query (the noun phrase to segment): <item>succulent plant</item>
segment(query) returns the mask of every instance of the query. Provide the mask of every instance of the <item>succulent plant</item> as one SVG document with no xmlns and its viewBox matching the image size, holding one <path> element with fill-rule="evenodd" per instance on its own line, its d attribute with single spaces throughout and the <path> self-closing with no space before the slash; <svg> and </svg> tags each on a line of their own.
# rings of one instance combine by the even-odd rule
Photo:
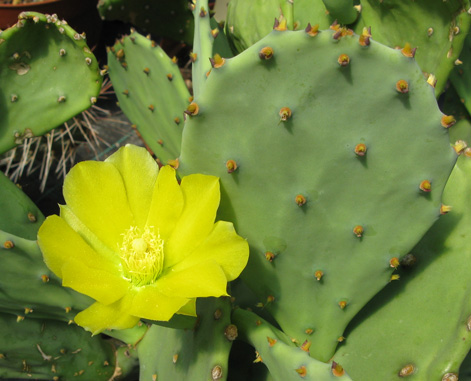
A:
<svg viewBox="0 0 471 381">
<path fill-rule="evenodd" d="M 167 322 L 144 319 L 134 329 L 103 331 L 122 345 L 118 353 L 125 369 L 132 369 L 139 357 L 140 380 L 192 378 L 212 380 L 239 379 L 256 380 L 394 380 L 405 377 L 415 380 L 458 380 L 458 373 L 468 374 L 471 305 L 467 299 L 469 292 L 468 207 L 471 125 L 467 107 L 469 87 L 461 78 L 466 78 L 469 20 L 467 1 L 400 2 L 306 1 L 231 1 L 225 29 L 236 55 L 217 44 L 222 28 L 211 21 L 208 0 L 196 0 L 191 5 L 195 25 L 192 61 L 192 92 L 187 88 L 177 65 L 157 44 L 134 30 L 109 49 L 109 72 L 120 104 L 160 163 L 173 165 L 180 177 L 197 173 L 218 176 L 222 192 L 218 218 L 233 222 L 237 232 L 249 242 L 250 260 L 240 279 L 228 286 L 228 296 L 196 300 L 197 319 L 178 313 Z M 49 271 L 41 262 L 35 239 L 37 226 L 24 218 L 31 212 L 40 223 L 43 217 L 4 179 L 5 200 L 17 197 L 15 208 L 7 200 L 3 209 L 16 218 L 0 220 L 4 251 L 18 255 L 3 260 L 12 272 L 1 286 L 14 296 L 0 300 L 0 313 L 20 316 L 24 308 L 32 309 L 19 324 L 48 319 L 63 327 L 68 314 L 88 307 L 89 300 L 60 289 L 51 274 L 50 295 L 59 295 L 52 304 L 35 282 L 34 273 Z M 31 300 L 14 280 L 24 276 L 27 288 L 41 290 Z M 32 275 L 23 269 L 25 257 L 29 261 Z M 64 311 L 64 298 L 70 301 L 71 310 Z"/>
<path fill-rule="evenodd" d="M 287 27 L 292 30 L 305 26 L 308 22 L 319 25 L 321 29 L 325 29 L 336 20 L 342 25 L 349 24 L 357 34 L 361 34 L 364 27 L 370 28 L 373 39 L 391 47 L 404 47 L 406 43 L 417 49 L 416 59 L 423 71 L 434 76 L 437 81 L 436 94 L 440 94 L 445 87 L 447 79 L 458 58 L 471 23 L 471 18 L 469 14 L 470 5 L 469 1 L 441 1 L 443 0 L 406 2 L 399 0 L 376 1 L 364 0 L 354 7 L 351 1 L 327 1 L 303 0 L 290 1 L 280 0 L 257 0 L 253 1 L 241 0 L 233 0 L 229 3 L 226 27 L 227 34 L 232 45 L 239 53 L 269 33 L 273 24 L 273 18 L 279 16 L 280 8 L 287 21 Z"/>
<path fill-rule="evenodd" d="M 22 143 L 27 138 L 41 135 L 60 125 L 95 103 L 100 90 L 102 80 L 96 59 L 86 44 L 85 35 L 79 34 L 55 16 L 43 15 L 33 12 L 23 12 L 15 26 L 2 32 L 0 36 L 0 53 L 4 60 L 0 76 L 3 85 L 2 100 L 5 110 L 0 122 L 1 137 L 0 142 L 0 154 Z M 26 113 L 22 111 L 26 108 L 31 110 Z"/>
<path fill-rule="evenodd" d="M 213 68 L 201 96 L 194 98 L 200 112 L 188 118 L 184 131 L 179 170 L 183 173 L 200 172 L 220 176 L 224 196 L 220 210 L 220 216 L 234 221 L 251 246 L 251 258 L 242 278 L 257 295 L 261 304 L 273 299 L 266 307 L 287 334 L 300 342 L 312 340 L 311 354 L 324 361 L 330 358 L 348 322 L 372 296 L 387 284 L 398 262 L 440 215 L 441 193 L 457 154 L 449 145 L 444 122 L 447 118 L 439 110 L 434 99 L 432 87 L 425 81 L 419 68 L 412 59 L 372 41 L 369 46 L 362 46 L 360 36 L 336 37 L 337 31 L 320 32 L 316 37 L 305 31 L 275 31 L 219 68 Z M 355 111 L 355 118 L 341 110 L 345 107 Z M 389 208 L 393 211 L 393 219 L 385 212 Z M 413 127 L 414 138 L 407 137 Z M 258 196 L 265 187 L 263 200 Z M 267 51 L 275 53 L 267 59 Z"/>
</svg>

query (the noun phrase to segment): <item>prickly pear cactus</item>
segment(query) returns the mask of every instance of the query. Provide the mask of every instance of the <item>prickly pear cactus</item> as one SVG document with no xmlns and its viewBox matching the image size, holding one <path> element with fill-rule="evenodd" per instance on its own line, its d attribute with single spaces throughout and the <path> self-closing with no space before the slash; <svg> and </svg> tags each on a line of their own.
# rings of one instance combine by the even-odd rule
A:
<svg viewBox="0 0 471 381">
<path fill-rule="evenodd" d="M 282 332 L 273 327 L 272 325 L 252 312 L 240 309 L 236 309 L 233 314 L 234 323 L 240 328 L 243 339 L 251 343 L 256 349 L 254 362 L 261 362 L 267 366 L 274 380 L 284 381 L 285 380 L 298 380 L 301 378 L 308 380 L 333 380 L 352 381 L 340 364 L 333 362 L 327 364 L 309 357 L 309 353 L 311 342 L 307 341 L 298 346 L 294 343 Z"/>
<path fill-rule="evenodd" d="M 337 352 L 334 358 L 346 367 L 354 379 L 369 380 L 389 380 L 401 375 L 413 380 L 457 380 L 460 364 L 470 349 L 471 345 L 471 304 L 469 300 L 471 289 L 471 252 L 469 245 L 471 202 L 467 196 L 471 189 L 471 158 L 462 153 L 445 187 L 444 202 L 452 206 L 452 210 L 438 221 L 412 250 L 410 258 L 400 273 L 401 279 L 386 287 L 355 319 L 346 336 L 345 342 Z M 388 348 L 387 352 L 377 348 Z"/>
<path fill-rule="evenodd" d="M 457 155 L 449 144 L 446 128 L 453 124 L 454 119 L 440 113 L 432 90 L 415 61 L 403 51 L 391 49 L 371 40 L 367 34 L 359 36 L 344 28 L 320 32 L 310 27 L 298 32 L 277 30 L 239 55 L 213 68 L 201 93 L 194 101 L 195 112 L 188 118 L 183 135 L 180 169 L 183 173 L 206 173 L 219 176 L 222 190 L 220 217 L 234 221 L 240 234 L 248 239 L 252 249 L 249 264 L 242 275 L 243 279 L 259 298 L 260 307 L 271 313 L 286 334 L 301 343 L 311 341 L 310 355 L 324 362 L 330 359 L 350 320 L 390 279 L 399 262 L 440 215 L 442 191 Z"/>
<path fill-rule="evenodd" d="M 188 104 L 190 94 L 181 75 L 177 64 L 153 41 L 133 31 L 130 35 L 125 37 L 109 50 L 109 71 L 121 108 L 137 129 L 147 144 L 163 164 L 167 164 L 169 160 L 173 160 L 177 158 L 180 152 L 181 137 L 183 126 L 183 112 Z"/>
<path fill-rule="evenodd" d="M 63 288 L 59 279 L 53 275 L 43 262 L 42 256 L 36 241 L 37 231 L 44 217 L 28 197 L 2 173 L 0 173 L 0 205 L 2 212 L 0 222 L 0 265 L 2 272 L 0 279 L 0 311 L 16 315 L 18 321 L 28 320 L 32 318 L 53 318 L 71 322 L 76 313 L 91 304 L 91 299 L 70 289 Z"/>
<path fill-rule="evenodd" d="M 237 0 L 231 0 L 228 5 L 226 23 L 225 22 L 226 33 L 229 39 L 231 46 L 235 52 L 241 52 L 268 34 L 271 30 L 273 25 L 274 19 L 280 17 L 280 13 L 284 15 L 290 28 L 293 29 L 293 4 L 287 1 L 279 0 L 261 0 L 257 1 Z M 314 6 L 324 10 L 326 9 L 321 1 L 317 1 Z M 331 24 L 327 21 L 323 27 L 325 29 Z"/>
<path fill-rule="evenodd" d="M 87 380 L 110 380 L 118 369 L 115 357 L 115 350 L 111 342 L 103 340 L 98 336 L 92 338 L 89 334 L 79 327 L 62 322 L 51 320 L 29 319 L 18 323 L 14 315 L 0 313 L 0 332 L 2 339 L 0 343 L 0 378 L 5 379 L 20 379 L 53 380 L 53 381 L 78 379 Z M 119 371 L 123 375 L 127 373 L 126 363 L 122 361 Z"/>
<path fill-rule="evenodd" d="M 31 240 L 35 240 L 39 227 L 45 219 L 43 215 L 36 205 L 22 192 L 20 188 L 9 180 L 7 176 L 0 172 L 0 210 L 2 211 L 0 221 L 0 230 L 5 232 Z"/>
<path fill-rule="evenodd" d="M 336 20 L 341 24 L 351 24 L 356 21 L 359 14 L 359 9 L 361 9 L 361 6 L 357 8 L 354 7 L 354 2 L 351 0 L 322 0 L 324 4 L 326 9 L 326 13 L 328 14 Z"/>
<path fill-rule="evenodd" d="M 436 94 L 440 94 L 445 87 L 447 79 L 453 69 L 463 47 L 464 41 L 471 24 L 471 16 L 468 12 L 470 5 L 469 1 L 455 0 L 444 1 L 440 0 L 421 0 L 412 2 L 400 0 L 391 0 L 380 2 L 376 0 L 361 0 L 362 9 L 360 18 L 354 29 L 359 34 L 363 27 L 371 27 L 373 38 L 382 43 L 392 47 L 398 46 L 402 47 L 409 42 L 413 48 L 417 47 L 416 58 L 419 65 L 424 72 L 435 75 L 437 81 Z"/>
<path fill-rule="evenodd" d="M 353 7 L 352 2 L 347 0 L 339 1 L 326 0 L 322 1 L 310 0 L 297 0 L 293 3 L 282 0 L 256 0 L 252 1 L 242 0 L 232 0 L 228 8 L 226 31 L 232 46 L 239 52 L 244 50 L 270 32 L 273 22 L 273 17 L 278 17 L 280 12 L 293 15 L 287 18 L 287 27 L 292 30 L 305 26 L 308 22 L 319 25 L 322 30 L 336 20 L 339 24 L 352 24 L 356 33 L 361 34 L 364 27 L 371 28 L 372 35 L 375 40 L 391 47 L 402 47 L 407 43 L 417 50 L 417 61 L 424 72 L 434 75 L 437 80 L 436 94 L 441 94 L 448 78 L 458 58 L 471 23 L 471 17 L 467 11 L 471 8 L 469 1 L 453 0 L 449 1 L 435 0 L 421 0 L 417 1 L 391 0 L 386 1 L 364 0 L 357 6 Z"/>
<path fill-rule="evenodd" d="M 138 349 L 140 361 L 140 380 L 151 380 L 155 379 L 170 380 L 186 379 L 189 375 L 196 380 L 226 380 L 228 375 L 228 361 L 231 344 L 237 337 L 238 333 L 237 327 L 231 323 L 231 304 L 227 298 L 208 298 L 198 300 L 197 305 L 198 320 L 194 328 L 185 330 L 175 329 L 153 325 L 139 344 Z"/>
<path fill-rule="evenodd" d="M 459 96 L 459 100 L 463 103 L 467 110 L 468 114 L 471 113 L 471 90 L 469 84 L 471 81 L 471 38 L 468 34 L 464 46 L 461 52 L 459 60 L 456 61 L 456 65 L 450 77 L 451 82 L 456 90 Z"/>
<path fill-rule="evenodd" d="M 0 119 L 0 154 L 21 143 L 25 138 L 41 135 L 66 121 L 95 103 L 100 90 L 102 80 L 99 71 L 96 59 L 86 44 L 84 35 L 77 33 L 64 22 L 58 20 L 56 15 L 44 15 L 33 12 L 20 13 L 18 24 L 0 33 L 0 48 L 1 66 L 0 71 L 2 115 Z"/>
<path fill-rule="evenodd" d="M 191 12 L 188 9 L 188 0 L 100 0 L 98 3 L 98 11 L 103 19 L 112 20 L 118 20 L 132 24 L 141 30 L 145 33 L 149 33 L 156 37 L 161 36 L 183 41 L 191 44 L 193 33 L 193 20 Z"/>
</svg>

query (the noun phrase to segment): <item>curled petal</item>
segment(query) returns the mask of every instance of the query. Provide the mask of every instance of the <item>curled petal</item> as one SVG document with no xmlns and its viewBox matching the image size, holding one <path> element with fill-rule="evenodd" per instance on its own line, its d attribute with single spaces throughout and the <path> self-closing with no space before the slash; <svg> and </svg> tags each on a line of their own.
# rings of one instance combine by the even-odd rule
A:
<svg viewBox="0 0 471 381">
<path fill-rule="evenodd" d="M 249 247 L 247 241 L 237 235 L 232 224 L 225 221 L 218 221 L 209 235 L 203 243 L 194 250 L 191 254 L 171 269 L 177 272 L 195 265 L 202 262 L 212 260 L 219 264 L 226 275 L 227 281 L 231 281 L 238 277 L 247 264 L 249 253 Z"/>
<path fill-rule="evenodd" d="M 148 215 L 152 197 L 152 193 L 158 173 L 158 165 L 145 148 L 132 145 L 126 145 L 105 160 L 105 161 L 114 165 L 121 175 L 123 180 L 128 202 L 137 226 L 143 227 L 145 225 Z"/>
<path fill-rule="evenodd" d="M 85 161 L 74 166 L 66 177 L 64 184 L 64 197 L 67 204 L 75 215 L 104 243 L 113 250 L 121 239 L 121 234 L 133 224 L 134 220 L 128 202 L 125 187 L 120 173 L 112 163 Z"/>
<path fill-rule="evenodd" d="M 188 303 L 181 308 L 180 309 L 177 313 L 182 315 L 193 316 L 197 316 L 196 311 L 196 298 L 192 298 Z"/>
<path fill-rule="evenodd" d="M 138 317 L 130 315 L 123 309 L 123 304 L 121 300 L 109 305 L 104 305 L 98 302 L 93 304 L 89 307 L 76 315 L 74 321 L 80 326 L 91 332 L 94 336 L 107 329 L 126 329 L 134 327 L 138 323 L 139 319 Z"/>
</svg>

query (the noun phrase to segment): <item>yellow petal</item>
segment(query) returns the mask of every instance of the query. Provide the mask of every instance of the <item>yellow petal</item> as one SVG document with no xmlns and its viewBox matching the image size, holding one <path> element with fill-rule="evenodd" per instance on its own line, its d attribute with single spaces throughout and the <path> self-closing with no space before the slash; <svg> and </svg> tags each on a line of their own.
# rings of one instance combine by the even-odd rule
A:
<svg viewBox="0 0 471 381">
<path fill-rule="evenodd" d="M 46 264 L 58 277 L 62 278 L 62 268 L 64 264 L 70 261 L 79 262 L 91 268 L 98 269 L 106 269 L 111 272 L 118 271 L 117 263 L 113 262 L 96 252 L 83 240 L 81 236 L 72 229 L 63 219 L 55 215 L 47 217 L 47 218 L 40 228 L 38 234 L 38 243 L 43 255 L 44 260 Z"/>
<path fill-rule="evenodd" d="M 193 298 L 177 312 L 178 314 L 190 316 L 197 316 L 196 311 L 196 298 Z"/>
<path fill-rule="evenodd" d="M 133 145 L 126 145 L 108 158 L 105 161 L 114 165 L 118 170 L 122 176 L 129 204 L 137 226 L 144 227 L 147 219 L 151 202 L 152 193 L 158 172 L 158 165 L 145 148 L 140 147 Z"/>
<path fill-rule="evenodd" d="M 91 332 L 95 335 L 107 329 L 126 329 L 134 327 L 138 323 L 139 319 L 138 317 L 132 316 L 125 312 L 121 300 L 120 300 L 110 305 L 104 305 L 98 302 L 94 303 L 89 307 L 78 314 L 76 316 L 74 320 L 80 326 Z"/>
<path fill-rule="evenodd" d="M 171 268 L 175 271 L 180 271 L 201 262 L 213 260 L 220 265 L 225 274 L 228 281 L 233 280 L 238 277 L 247 264 L 249 253 L 249 247 L 247 241 L 237 235 L 232 224 L 224 221 L 218 221 L 205 241 L 199 246 L 187 257 L 179 263 Z"/>
<path fill-rule="evenodd" d="M 129 288 L 130 284 L 118 274 L 113 274 L 106 271 L 106 268 L 99 270 L 91 268 L 76 260 L 72 260 L 64 264 L 61 269 L 63 281 L 62 285 L 73 289 L 81 293 L 91 297 L 103 304 L 108 305 L 123 297 Z"/>
<path fill-rule="evenodd" d="M 152 201 L 147 222 L 147 226 L 152 226 L 157 229 L 162 239 L 166 241 L 174 228 L 181 214 L 183 207 L 183 195 L 176 178 L 175 170 L 169 166 L 163 166 L 160 170 L 155 186 L 152 197 Z"/>
<path fill-rule="evenodd" d="M 221 267 L 214 261 L 210 260 L 190 267 L 178 272 L 170 271 L 162 276 L 156 281 L 156 285 L 162 293 L 167 295 L 187 298 L 206 297 L 212 296 L 216 297 L 228 295 L 226 291 L 227 285 L 227 279 Z"/>
<path fill-rule="evenodd" d="M 166 254 L 164 267 L 170 267 L 179 262 L 192 252 L 192 250 L 204 241 L 213 228 L 214 222 L 220 199 L 219 179 L 217 177 L 198 174 L 183 177 L 181 184 L 181 189 L 183 193 L 184 203 L 184 207 L 181 215 L 166 245 Z"/>
<path fill-rule="evenodd" d="M 85 161 L 78 164 L 71 169 L 65 180 L 63 193 L 67 204 L 75 215 L 105 244 L 114 251 L 118 244 L 122 239 L 121 234 L 133 224 L 133 217 L 128 204 L 126 193 L 122 178 L 119 172 L 113 164 L 104 162 Z"/>
<path fill-rule="evenodd" d="M 120 262 L 119 258 L 119 254 L 116 250 L 112 250 L 107 246 L 76 217 L 73 213 L 70 208 L 66 205 L 60 205 L 60 217 L 76 232 L 80 235 L 83 239 L 92 249 L 112 262 L 114 262 L 118 266 Z"/>
<path fill-rule="evenodd" d="M 134 290 L 134 295 L 127 297 L 132 299 L 126 303 L 128 303 L 128 313 L 147 319 L 161 321 L 167 321 L 185 305 L 189 302 L 188 298 L 184 298 L 176 296 L 168 296 L 160 292 L 158 288 L 153 285 L 140 287 Z"/>
</svg>

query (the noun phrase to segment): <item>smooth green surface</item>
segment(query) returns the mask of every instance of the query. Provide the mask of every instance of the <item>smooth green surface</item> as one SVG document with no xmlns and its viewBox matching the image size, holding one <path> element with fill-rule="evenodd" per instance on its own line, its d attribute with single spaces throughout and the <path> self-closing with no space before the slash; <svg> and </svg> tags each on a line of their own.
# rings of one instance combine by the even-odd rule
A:
<svg viewBox="0 0 471 381">
<path fill-rule="evenodd" d="M 207 75 L 211 68 L 210 60 L 213 56 L 213 48 L 214 38 L 211 33 L 211 27 L 208 3 L 208 0 L 196 0 L 193 12 L 195 27 L 193 46 L 193 53 L 196 54 L 196 59 L 192 64 L 192 81 L 193 93 L 196 97 L 202 91 L 206 83 Z"/>
<path fill-rule="evenodd" d="M 21 144 L 26 137 L 39 136 L 58 126 L 92 105 L 98 96 L 101 86 L 102 79 L 99 73 L 98 64 L 82 36 L 78 34 L 66 24 L 51 16 L 47 16 L 32 12 L 25 12 L 17 25 L 0 33 L 0 87 L 0 153 L 5 152 L 16 145 Z"/>
<path fill-rule="evenodd" d="M 374 42 L 368 47 L 359 46 L 357 35 L 334 41 L 330 30 L 311 38 L 303 32 L 274 32 L 211 74 L 203 93 L 195 100 L 200 108 L 200 114 L 187 120 L 183 136 L 180 166 L 182 173 L 205 173 L 220 176 L 222 192 L 220 218 L 234 221 L 239 234 L 248 239 L 251 249 L 249 264 L 241 276 L 263 305 L 271 295 L 275 299 L 265 307 L 288 335 L 302 342 L 306 339 L 306 329 L 313 329 L 311 355 L 323 361 L 329 360 L 348 322 L 389 280 L 392 271 L 389 262 L 393 257 L 401 257 L 409 251 L 439 216 L 442 191 L 457 155 L 449 146 L 447 131 L 440 124 L 442 115 L 437 106 L 432 88 L 426 83 L 415 61 L 394 50 Z M 271 60 L 261 61 L 257 52 L 267 45 L 276 52 Z M 395 83 L 402 79 L 409 82 L 409 94 L 399 94 Z M 354 146 L 364 142 L 368 148 L 366 157 L 355 156 Z M 291 107 L 292 117 L 286 122 L 280 122 L 279 109 Z M 433 192 L 426 194 L 419 190 L 419 184 L 426 179 L 432 182 Z M 337 61 L 340 54 L 349 54 L 351 64 L 342 68 Z M 238 163 L 238 170 L 228 174 L 225 164 L 228 159 Z M 352 233 L 355 225 L 363 225 L 365 231 L 361 240 Z M 300 208 L 294 200 L 298 194 L 304 195 L 308 202 Z M 266 250 L 275 253 L 277 257 L 271 263 L 264 258 Z M 319 282 L 313 274 L 319 269 L 325 273 Z M 345 310 L 338 307 L 341 301 L 348 302 Z"/>
<path fill-rule="evenodd" d="M 115 90 L 121 108 L 128 118 L 136 127 L 145 142 L 163 164 L 178 157 L 180 152 L 181 136 L 183 127 L 184 111 L 188 104 L 189 93 L 178 67 L 156 43 L 134 31 L 132 34 L 119 41 L 108 54 L 109 74 Z M 124 54 L 122 58 L 117 57 L 118 52 Z M 175 118 L 179 118 L 179 123 L 176 123 Z M 173 79 L 167 78 L 169 73 Z"/>
<path fill-rule="evenodd" d="M 451 175 L 444 192 L 444 202 L 453 207 L 451 212 L 441 217 L 415 248 L 411 251 L 417 258 L 417 265 L 410 270 L 401 272 L 401 279 L 387 286 L 358 316 L 347 333 L 345 343 L 336 354 L 334 359 L 342 363 L 354 379 L 368 380 L 393 380 L 402 367 L 411 363 L 415 365 L 417 371 L 407 379 L 416 380 L 440 380 L 445 373 L 458 372 L 461 362 L 471 347 L 471 334 L 467 326 L 471 313 L 471 302 L 469 298 L 471 290 L 471 251 L 469 246 L 471 217 L 471 200 L 467 196 L 471 190 L 471 158 L 461 156 Z"/>
<path fill-rule="evenodd" d="M 325 6 L 327 11 L 329 12 L 330 16 L 337 20 L 341 24 L 349 24 L 354 23 L 358 16 L 358 12 L 353 6 L 355 1 L 351 0 L 322 0 Z"/>
</svg>

